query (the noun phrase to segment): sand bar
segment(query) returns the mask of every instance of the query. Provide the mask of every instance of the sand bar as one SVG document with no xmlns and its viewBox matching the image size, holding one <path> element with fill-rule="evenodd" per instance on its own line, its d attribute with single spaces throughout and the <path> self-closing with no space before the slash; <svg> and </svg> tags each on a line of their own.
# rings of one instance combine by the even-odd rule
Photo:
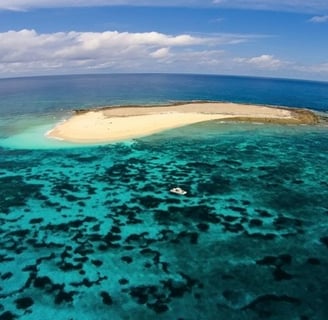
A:
<svg viewBox="0 0 328 320">
<path fill-rule="evenodd" d="M 79 111 L 69 119 L 59 124 L 53 129 L 47 133 L 48 137 L 64 140 L 76 143 L 89 143 L 112 142 L 125 140 L 149 135 L 170 129 L 205 121 L 218 120 L 230 120 L 285 123 L 313 123 L 317 121 L 316 116 L 311 112 L 307 110 L 239 104 L 231 103 L 209 102 L 202 102 L 198 103 L 190 103 L 168 106 L 157 106 L 111 107 L 98 109 L 87 111 Z"/>
</svg>

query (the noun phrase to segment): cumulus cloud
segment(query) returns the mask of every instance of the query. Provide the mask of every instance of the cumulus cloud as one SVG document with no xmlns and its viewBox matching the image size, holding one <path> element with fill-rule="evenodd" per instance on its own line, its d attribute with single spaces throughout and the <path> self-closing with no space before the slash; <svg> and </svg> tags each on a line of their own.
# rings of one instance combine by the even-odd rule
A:
<svg viewBox="0 0 328 320">
<path fill-rule="evenodd" d="M 328 62 L 325 62 L 325 63 L 309 65 L 299 65 L 295 66 L 295 70 L 300 71 L 306 74 L 313 74 L 324 75 L 328 75 Z"/>
<path fill-rule="evenodd" d="M 90 0 L 18 0 L 1 0 L 0 5 L 0 9 L 9 10 L 26 10 L 32 8 L 52 8 L 56 7 L 103 6 L 123 5 L 136 6 L 164 6 L 205 7 L 217 7 L 236 8 L 251 9 L 291 11 L 320 13 L 324 10 L 328 10 L 328 2 L 325 0 L 314 0 L 310 1 L 298 0 L 228 0 L 155 0 L 157 1 L 149 0 L 93 0 L 91 5 Z"/>
<path fill-rule="evenodd" d="M 97 32 L 74 32 L 39 33 L 34 30 L 21 30 L 0 33 L 0 73 L 2 77 L 20 76 L 25 75 L 115 72 L 183 72 L 206 73 L 251 74 L 288 75 L 292 74 L 328 76 L 328 63 L 309 66 L 298 65 L 292 62 L 287 62 L 269 54 L 258 55 L 251 57 L 242 57 L 234 58 L 228 48 L 253 39 L 256 35 L 221 34 L 211 35 L 195 35 L 183 34 L 173 35 L 155 32 L 134 33 L 113 31 Z"/>
<path fill-rule="evenodd" d="M 164 59 L 168 57 L 169 57 L 169 48 L 162 48 L 158 49 L 150 54 L 151 56 L 151 57 L 159 59 Z"/>
<path fill-rule="evenodd" d="M 268 75 L 272 76 L 295 77 L 307 79 L 313 78 L 314 79 L 322 79 L 326 80 L 328 75 L 328 62 L 326 62 L 315 64 L 305 64 L 300 62 L 294 61 L 289 61 L 278 59 L 272 55 L 264 54 L 249 58 L 234 58 L 233 62 L 237 64 L 235 69 L 239 70 L 239 74 L 243 73 L 248 74 Z"/>
<path fill-rule="evenodd" d="M 156 69 L 159 63 L 174 64 L 189 59 L 189 64 L 213 63 L 213 52 L 221 52 L 217 49 L 208 52 L 208 48 L 214 48 L 221 45 L 232 45 L 246 40 L 247 36 L 232 35 L 196 36 L 185 34 L 171 35 L 155 32 L 134 33 L 113 31 L 97 32 L 75 32 L 39 33 L 34 30 L 22 30 L 0 33 L 0 73 L 8 75 L 33 73 L 34 74 L 42 73 L 87 72 L 94 69 L 107 71 L 122 72 L 144 71 L 150 68 Z"/>
<path fill-rule="evenodd" d="M 259 69 L 267 69 L 272 70 L 280 68 L 285 63 L 280 60 L 274 57 L 273 55 L 264 54 L 259 56 L 248 58 L 235 58 L 234 61 L 238 63 L 251 65 L 252 66 Z"/>
<path fill-rule="evenodd" d="M 316 23 L 324 23 L 328 22 L 328 15 L 325 15 L 321 16 L 315 16 L 310 19 L 309 22 Z"/>
</svg>

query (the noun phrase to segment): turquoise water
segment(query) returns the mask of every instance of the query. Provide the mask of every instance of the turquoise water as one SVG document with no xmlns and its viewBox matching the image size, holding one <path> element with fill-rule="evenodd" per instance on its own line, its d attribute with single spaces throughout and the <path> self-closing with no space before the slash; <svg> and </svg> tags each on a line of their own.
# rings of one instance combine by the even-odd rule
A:
<svg viewBox="0 0 328 320">
<path fill-rule="evenodd" d="M 74 97 L 86 107 L 91 105 L 92 98 L 84 92 L 82 97 L 70 90 L 68 77 L 61 87 L 56 79 L 57 88 L 44 82 L 34 83 L 31 97 L 19 89 L 1 100 L 0 152 L 1 156 L 0 179 L 1 196 L 0 203 L 1 234 L 0 261 L 0 319 L 205 319 L 327 319 L 328 278 L 326 273 L 328 262 L 328 165 L 328 138 L 326 125 L 306 126 L 287 126 L 212 122 L 193 125 L 122 143 L 94 146 L 75 146 L 47 140 L 43 135 L 56 122 L 66 117 L 74 106 Z M 141 103 L 178 101 L 171 84 L 180 83 L 179 76 L 173 76 L 169 82 L 169 88 L 164 86 L 151 93 L 136 93 Z M 206 81 L 216 87 L 213 78 L 184 76 L 191 87 L 203 86 L 192 99 L 224 100 L 214 89 L 212 98 L 206 90 Z M 325 113 L 325 84 L 310 82 L 307 90 L 301 90 L 299 96 L 323 95 L 311 108 Z M 98 88 L 100 96 L 112 95 L 103 103 L 116 101 L 135 102 L 132 97 L 125 97 L 126 89 L 109 94 L 110 85 L 106 86 L 102 75 L 103 89 Z M 243 101 L 240 84 L 245 78 L 235 78 L 235 100 Z M 177 185 L 189 192 L 184 196 L 172 194 L 168 191 Z M 270 82 L 289 88 L 284 80 L 263 80 L 262 87 L 268 87 Z M 248 79 L 251 88 L 261 79 Z M 267 95 L 262 93 L 263 104 L 270 104 Z M 226 78 L 216 77 L 221 87 Z M 86 88 L 88 82 L 83 76 L 80 80 Z M 94 99 L 94 105 L 101 105 L 100 100 Z M 290 82 L 295 88 L 301 83 Z M 162 98 L 156 94 L 162 90 Z"/>
</svg>

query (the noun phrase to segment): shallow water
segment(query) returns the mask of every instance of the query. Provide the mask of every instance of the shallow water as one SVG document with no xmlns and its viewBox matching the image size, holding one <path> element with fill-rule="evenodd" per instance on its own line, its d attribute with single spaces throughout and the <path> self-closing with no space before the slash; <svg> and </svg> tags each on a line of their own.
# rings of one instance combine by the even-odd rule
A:
<svg viewBox="0 0 328 320">
<path fill-rule="evenodd" d="M 210 122 L 168 131 L 145 138 L 109 145 L 75 148 L 26 149 L 3 146 L 0 150 L 1 157 L 0 184 L 1 238 L 0 257 L 0 319 L 12 319 L 14 315 L 19 319 L 198 319 L 326 319 L 328 315 L 326 302 L 328 297 L 328 234 L 327 230 L 328 210 L 328 143 L 327 126 L 287 126 Z M 177 185 L 189 192 L 184 196 L 172 194 L 168 191 Z"/>
<path fill-rule="evenodd" d="M 0 79 L 0 244 L 0 319 L 72 319 L 76 320 L 149 319 L 184 319 L 188 320 L 229 319 L 324 320 L 328 318 L 327 298 L 328 230 L 328 138 L 326 125 L 308 126 L 289 126 L 212 122 L 193 125 L 122 143 L 93 146 L 76 145 L 48 139 L 43 135 L 58 122 L 66 118 L 73 109 L 106 105 L 171 103 L 179 101 L 206 100 L 307 107 L 326 114 L 328 110 L 328 83 L 258 78 L 184 75 L 95 75 L 12 79 Z M 170 188 L 179 186 L 187 191 L 185 197 L 170 193 Z"/>
</svg>

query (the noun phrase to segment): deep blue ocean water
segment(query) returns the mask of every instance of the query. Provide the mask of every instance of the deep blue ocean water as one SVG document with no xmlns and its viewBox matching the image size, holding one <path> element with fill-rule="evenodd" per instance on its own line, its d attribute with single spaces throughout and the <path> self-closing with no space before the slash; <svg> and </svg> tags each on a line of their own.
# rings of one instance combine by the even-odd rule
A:
<svg viewBox="0 0 328 320">
<path fill-rule="evenodd" d="M 328 318 L 328 164 L 328 126 L 324 123 L 308 126 L 210 122 L 197 124 L 119 143 L 94 146 L 78 146 L 46 139 L 44 133 L 76 109 L 113 105 L 158 104 L 198 100 L 225 101 L 308 108 L 325 115 L 328 111 L 328 83 L 277 79 L 192 75 L 96 75 L 0 79 L 0 244 L 0 319 L 72 319 L 76 320 L 149 319 L 183 319 L 187 320 L 228 319 L 323 320 Z M 184 196 L 172 194 L 168 191 L 178 185 L 189 192 Z"/>
</svg>

